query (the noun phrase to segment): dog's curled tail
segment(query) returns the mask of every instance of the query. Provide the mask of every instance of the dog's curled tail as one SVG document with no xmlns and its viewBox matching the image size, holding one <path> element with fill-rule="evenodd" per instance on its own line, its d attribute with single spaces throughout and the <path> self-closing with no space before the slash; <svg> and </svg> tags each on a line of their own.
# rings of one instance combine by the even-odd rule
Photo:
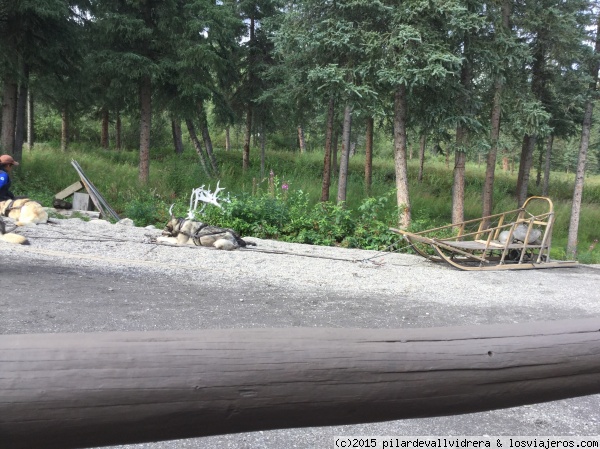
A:
<svg viewBox="0 0 600 449">
<path fill-rule="evenodd" d="M 0 235 L 0 241 L 4 241 L 9 243 L 18 244 L 24 245 L 29 244 L 28 240 L 24 237 L 20 235 L 13 233 L 6 233 L 8 234 L 4 234 Z"/>
<path fill-rule="evenodd" d="M 237 235 L 234 242 L 228 239 L 220 239 L 214 242 L 213 245 L 215 248 L 223 250 L 234 250 L 239 248 L 243 248 L 249 245 L 252 246 L 256 246 L 256 243 L 251 242 L 247 242 L 238 236 Z"/>
<path fill-rule="evenodd" d="M 238 247 L 242 247 L 243 248 L 247 246 L 257 246 L 256 243 L 247 241 L 245 240 L 235 231 L 233 229 L 227 228 L 227 230 L 234 238 Z"/>
<path fill-rule="evenodd" d="M 256 243 L 248 241 L 245 240 L 238 235 L 234 233 L 236 241 L 239 246 L 243 248 L 247 246 L 257 246 Z"/>
</svg>

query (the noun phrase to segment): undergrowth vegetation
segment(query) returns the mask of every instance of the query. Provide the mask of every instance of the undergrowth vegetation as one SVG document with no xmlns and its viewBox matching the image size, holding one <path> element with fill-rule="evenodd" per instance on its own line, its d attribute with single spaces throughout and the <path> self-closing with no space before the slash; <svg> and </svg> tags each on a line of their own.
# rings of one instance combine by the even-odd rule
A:
<svg viewBox="0 0 600 449">
<path fill-rule="evenodd" d="M 233 228 L 242 235 L 321 245 L 333 245 L 379 250 L 405 247 L 388 228 L 397 226 L 398 213 L 396 204 L 393 159 L 375 159 L 373 165 L 373 184 L 370 194 L 366 195 L 363 177 L 365 160 L 359 155 L 351 159 L 348 179 L 347 202 L 344 206 L 332 202 L 320 203 L 323 158 L 320 153 L 267 152 L 265 172 L 261 177 L 258 151 L 251 153 L 251 167 L 246 173 L 241 170 L 241 152 L 216 151 L 220 172 L 219 178 L 208 179 L 204 176 L 194 150 L 188 149 L 180 156 L 169 150 L 153 149 L 149 183 L 145 186 L 138 182 L 138 152 L 105 150 L 87 145 L 74 145 L 65 153 L 52 145 L 37 144 L 33 150 L 25 152 L 23 163 L 14 173 L 13 192 L 18 195 L 26 195 L 50 207 L 54 195 L 80 179 L 71 164 L 73 159 L 79 163 L 88 177 L 120 216 L 131 218 L 137 226 L 155 225 L 162 228 L 168 219 L 171 204 L 177 216 L 187 216 L 191 191 L 201 185 L 214 190 L 218 181 L 226 190 L 221 193 L 223 208 L 207 205 L 197 217 L 211 224 Z M 451 215 L 452 169 L 433 157 L 426 161 L 423 182 L 417 183 L 418 160 L 409 161 L 409 175 L 412 215 L 412 232 L 449 224 Z M 579 261 L 586 263 L 600 263 L 600 248 L 596 245 L 600 232 L 600 177 L 589 177 L 586 182 L 579 234 Z M 555 205 L 556 221 L 553 236 L 552 258 L 564 258 L 574 176 L 552 173 L 549 194 Z M 465 219 L 481 217 L 481 196 L 485 167 L 473 164 L 467 166 L 465 204 Z M 516 174 L 504 173 L 499 167 L 495 183 L 495 213 L 516 208 L 515 192 Z M 335 200 L 337 192 L 337 180 L 334 176 L 331 183 L 330 198 Z M 532 182 L 529 195 L 541 195 L 541 189 Z"/>
</svg>

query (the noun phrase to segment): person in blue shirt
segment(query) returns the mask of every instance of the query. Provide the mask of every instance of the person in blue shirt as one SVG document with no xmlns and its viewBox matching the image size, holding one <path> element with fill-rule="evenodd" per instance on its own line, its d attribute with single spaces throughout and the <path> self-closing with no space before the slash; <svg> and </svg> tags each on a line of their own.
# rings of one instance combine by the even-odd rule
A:
<svg viewBox="0 0 600 449">
<path fill-rule="evenodd" d="M 12 200 L 16 199 L 14 195 L 10 190 L 11 183 L 10 179 L 10 175 L 13 166 L 17 166 L 20 164 L 14 160 L 12 156 L 4 154 L 0 156 L 0 201 Z"/>
</svg>

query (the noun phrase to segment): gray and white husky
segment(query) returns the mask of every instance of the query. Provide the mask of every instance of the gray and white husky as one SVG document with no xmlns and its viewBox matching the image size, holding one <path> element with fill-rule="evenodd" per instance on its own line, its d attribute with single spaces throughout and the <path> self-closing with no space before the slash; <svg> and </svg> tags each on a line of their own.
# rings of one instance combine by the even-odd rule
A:
<svg viewBox="0 0 600 449">
<path fill-rule="evenodd" d="M 232 250 L 250 245 L 257 246 L 252 242 L 248 242 L 244 240 L 232 229 L 213 226 L 196 220 L 180 218 L 172 216 L 163 231 L 162 236 L 157 238 L 157 242 L 164 242 L 182 245 L 191 244 L 198 246 L 213 247 L 224 250 Z"/>
</svg>

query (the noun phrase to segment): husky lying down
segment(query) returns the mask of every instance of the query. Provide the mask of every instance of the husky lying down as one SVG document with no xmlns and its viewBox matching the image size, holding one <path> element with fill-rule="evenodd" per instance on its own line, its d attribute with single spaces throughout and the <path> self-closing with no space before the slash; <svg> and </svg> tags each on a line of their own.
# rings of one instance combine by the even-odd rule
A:
<svg viewBox="0 0 600 449">
<path fill-rule="evenodd" d="M 9 200 L 0 202 L 0 215 L 14 219 L 17 226 L 24 226 L 30 224 L 46 223 L 48 220 L 48 214 L 40 204 L 27 198 L 21 198 L 23 199 Z"/>
<path fill-rule="evenodd" d="M 17 244 L 27 244 L 28 242 L 26 238 L 17 234 L 11 233 L 5 233 L 5 228 L 4 224 L 1 220 L 2 216 L 14 219 L 16 226 L 25 226 L 33 224 L 44 223 L 48 222 L 48 214 L 40 204 L 34 201 L 24 198 L 25 199 L 8 200 L 0 202 L 0 240 Z"/>
<path fill-rule="evenodd" d="M 167 224 L 163 232 L 162 237 L 157 237 L 157 242 L 161 242 L 172 243 L 181 245 L 192 244 L 199 246 L 213 247 L 224 250 L 232 250 L 249 245 L 256 246 L 254 242 L 247 242 L 240 237 L 236 232 L 231 229 L 212 226 L 202 222 L 182 218 L 172 217 Z"/>
</svg>

